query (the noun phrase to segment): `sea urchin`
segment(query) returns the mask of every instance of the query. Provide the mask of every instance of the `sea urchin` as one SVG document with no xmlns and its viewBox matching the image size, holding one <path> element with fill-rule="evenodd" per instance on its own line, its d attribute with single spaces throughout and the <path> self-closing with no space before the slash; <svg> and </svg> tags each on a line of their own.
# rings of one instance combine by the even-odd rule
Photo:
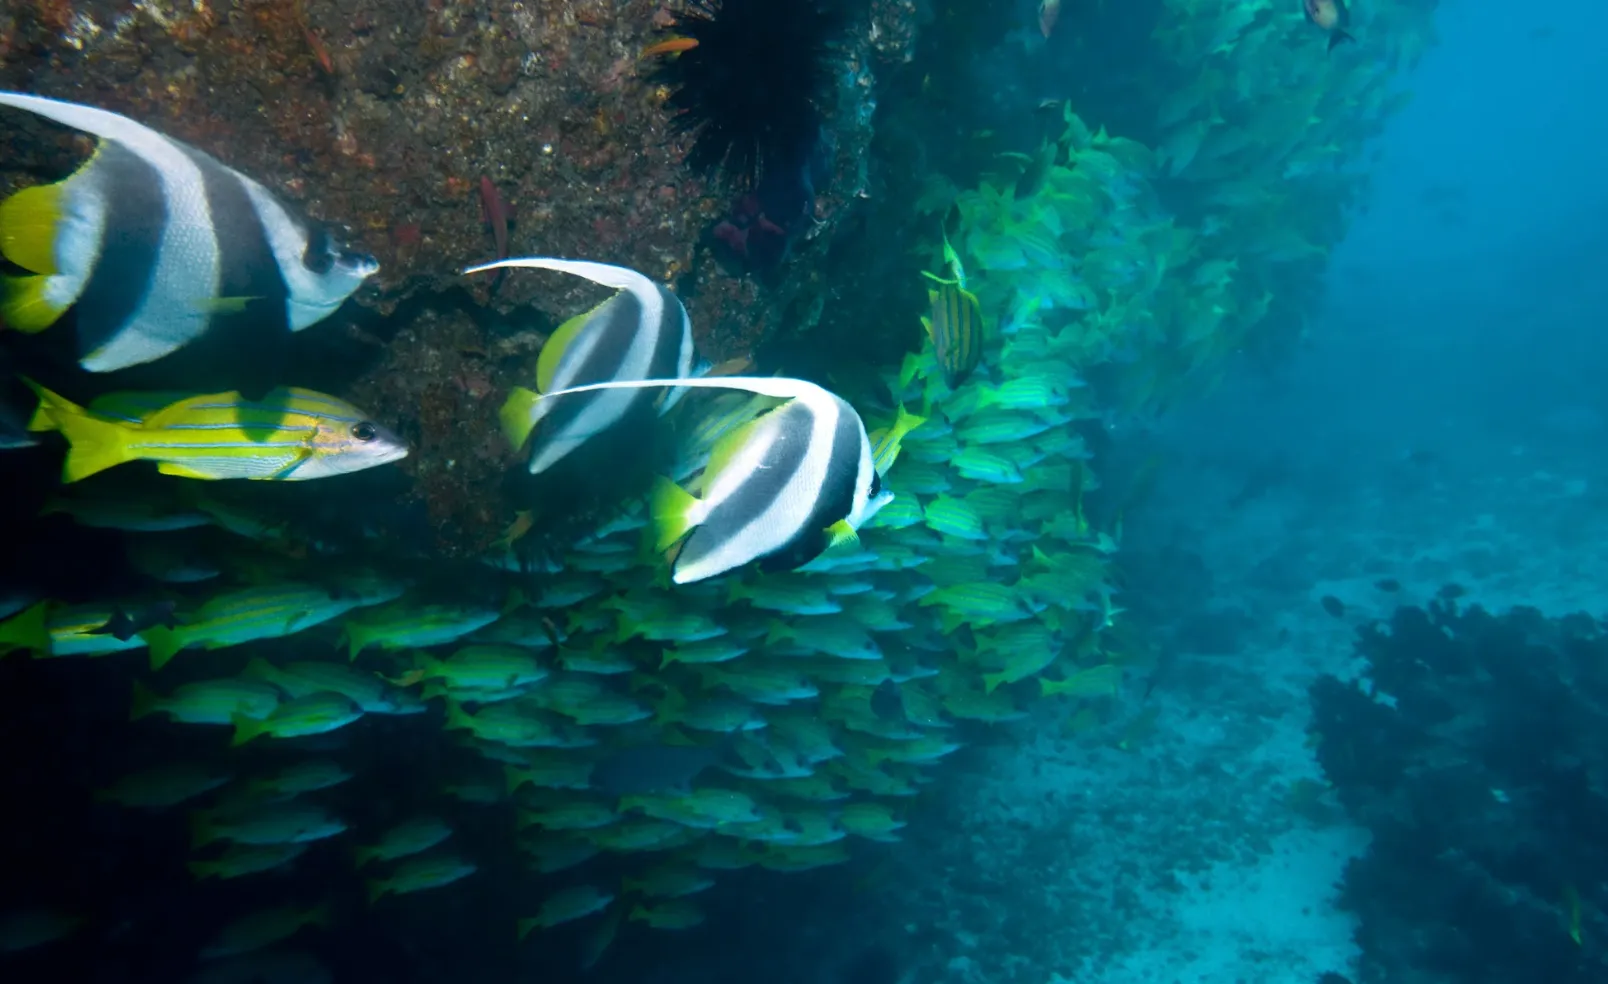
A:
<svg viewBox="0 0 1608 984">
<path fill-rule="evenodd" d="M 719 171 L 747 190 L 756 186 L 761 176 L 774 169 L 796 167 L 809 156 L 820 134 L 823 101 L 831 91 L 838 43 L 847 22 L 842 0 L 688 0 L 685 10 L 675 16 L 672 32 L 693 45 L 662 61 L 651 78 L 671 90 L 667 103 L 677 130 L 695 135 L 686 159 L 687 166 L 709 175 Z"/>
</svg>

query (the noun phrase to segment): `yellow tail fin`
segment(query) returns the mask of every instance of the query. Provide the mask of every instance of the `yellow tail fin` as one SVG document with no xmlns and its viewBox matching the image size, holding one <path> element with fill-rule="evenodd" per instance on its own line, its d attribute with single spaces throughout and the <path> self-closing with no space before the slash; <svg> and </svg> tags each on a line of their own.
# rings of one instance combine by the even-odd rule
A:
<svg viewBox="0 0 1608 984">
<path fill-rule="evenodd" d="M 0 656 L 16 648 L 26 649 L 35 654 L 49 654 L 51 643 L 46 616 L 49 602 L 41 601 L 0 623 Z"/>
<path fill-rule="evenodd" d="M 162 698 L 137 679 L 133 684 L 133 693 L 130 716 L 132 722 L 162 710 Z"/>
<path fill-rule="evenodd" d="M 670 480 L 661 477 L 656 479 L 651 492 L 649 509 L 656 534 L 656 549 L 662 551 L 667 549 L 688 533 L 694 524 L 689 518 L 690 511 L 698 505 L 698 499 Z"/>
<path fill-rule="evenodd" d="M 63 482 L 71 483 L 135 458 L 127 445 L 127 428 L 120 423 L 97 417 L 63 397 L 29 380 L 24 380 L 39 397 L 41 404 L 29 426 L 36 429 L 49 429 L 44 423 L 46 416 L 70 443 L 69 452 L 63 468 Z"/>
<path fill-rule="evenodd" d="M 238 747 L 267 732 L 269 727 L 263 722 L 237 713 L 230 716 L 235 729 L 231 742 L 231 747 Z"/>
</svg>

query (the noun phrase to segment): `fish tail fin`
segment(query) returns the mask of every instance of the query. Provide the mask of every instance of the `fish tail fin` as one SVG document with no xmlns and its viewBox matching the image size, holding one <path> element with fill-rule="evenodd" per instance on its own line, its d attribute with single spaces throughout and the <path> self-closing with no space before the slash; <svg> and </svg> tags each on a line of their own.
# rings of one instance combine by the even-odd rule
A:
<svg viewBox="0 0 1608 984">
<path fill-rule="evenodd" d="M 529 772 L 517 768 L 511 765 L 505 765 L 503 770 L 504 774 L 505 794 L 511 795 L 522 785 L 527 781 L 531 781 Z"/>
<path fill-rule="evenodd" d="M 219 876 L 219 866 L 216 862 L 192 861 L 187 864 L 187 868 L 193 878 L 199 880 Z"/>
<path fill-rule="evenodd" d="M 984 685 L 986 695 L 991 695 L 1001 684 L 1005 683 L 1007 678 L 1005 674 L 1001 673 L 997 674 L 985 674 L 982 678 Z"/>
<path fill-rule="evenodd" d="M 230 743 L 230 747 L 237 747 L 246 743 L 266 732 L 267 728 L 264 722 L 237 713 L 230 716 L 235 729 Z"/>
<path fill-rule="evenodd" d="M 277 674 L 277 669 L 262 656 L 252 656 L 242 671 L 240 675 L 249 678 L 271 683 Z"/>
<path fill-rule="evenodd" d="M 1327 48 L 1330 52 L 1342 43 L 1348 42 L 1356 44 L 1356 37 L 1341 29 L 1331 32 Z"/>
<path fill-rule="evenodd" d="M 700 503 L 698 499 L 670 480 L 660 477 L 655 480 L 650 496 L 650 510 L 656 537 L 656 548 L 661 551 L 668 549 L 688 533 L 698 522 L 693 514 Z"/>
<path fill-rule="evenodd" d="M 46 418 L 69 441 L 69 449 L 63 468 L 63 482 L 72 483 L 134 458 L 126 439 L 127 429 L 119 423 L 98 417 L 59 395 L 31 381 L 25 380 L 40 398 L 40 405 L 29 425 L 38 429 L 53 429 L 45 423 Z"/>
<path fill-rule="evenodd" d="M 512 388 L 499 413 L 499 421 L 502 433 L 512 446 L 517 449 L 523 446 L 539 419 L 538 407 L 542 406 L 540 394 L 529 389 L 517 386 Z"/>
<path fill-rule="evenodd" d="M 354 661 L 361 652 L 373 641 L 369 633 L 360 626 L 348 624 L 343 626 L 343 630 L 348 649 L 349 661 Z"/>
<path fill-rule="evenodd" d="M 140 681 L 135 680 L 133 686 L 130 716 L 130 721 L 137 721 L 161 710 L 162 698 Z"/>
<path fill-rule="evenodd" d="M 540 920 L 535 917 L 518 919 L 516 924 L 517 928 L 518 939 L 522 941 L 540 924 Z"/>
<path fill-rule="evenodd" d="M 449 730 L 460 729 L 467 729 L 472 731 L 475 723 L 473 718 L 463 709 L 462 705 L 456 702 L 449 701 L 446 708 L 444 728 Z"/>
<path fill-rule="evenodd" d="M 161 670 L 184 646 L 176 630 L 156 626 L 146 630 L 142 635 L 148 644 L 150 665 L 153 672 Z"/>
<path fill-rule="evenodd" d="M 219 839 L 220 834 L 210 816 L 204 813 L 197 813 L 191 816 L 190 827 L 192 849 L 199 849 Z"/>
<path fill-rule="evenodd" d="M 390 886 L 387 881 L 380 879 L 371 879 L 366 882 L 367 900 L 370 905 L 374 904 L 390 890 Z"/>
<path fill-rule="evenodd" d="M 0 655 L 19 648 L 26 649 L 33 653 L 48 653 L 50 649 L 50 639 L 46 617 L 49 601 L 41 601 L 0 622 Z"/>
</svg>

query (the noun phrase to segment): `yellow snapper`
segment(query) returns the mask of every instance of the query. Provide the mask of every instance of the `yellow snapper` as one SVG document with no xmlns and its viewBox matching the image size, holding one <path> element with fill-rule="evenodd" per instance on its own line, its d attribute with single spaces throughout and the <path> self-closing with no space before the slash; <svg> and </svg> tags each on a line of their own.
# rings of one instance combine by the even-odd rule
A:
<svg viewBox="0 0 1608 984">
<path fill-rule="evenodd" d="M 68 484 L 128 461 L 153 460 L 162 474 L 203 480 L 236 479 L 296 481 L 324 478 L 379 466 L 405 457 L 409 451 L 403 440 L 345 401 L 306 389 L 283 387 L 271 391 L 259 400 L 247 400 L 237 392 L 196 395 L 179 400 L 132 422 L 85 409 L 43 387 L 29 383 L 42 400 L 29 430 L 59 430 L 70 444 L 62 477 Z"/>
<path fill-rule="evenodd" d="M 455 855 L 438 854 L 412 857 L 400 863 L 389 877 L 369 880 L 366 885 L 369 903 L 373 904 L 386 894 L 404 894 L 451 884 L 477 871 L 477 865 Z"/>
<path fill-rule="evenodd" d="M 704 913 L 697 905 L 684 900 L 674 899 L 651 906 L 635 906 L 631 912 L 630 920 L 644 922 L 651 928 L 667 930 L 679 930 L 692 928 L 704 923 Z"/>
<path fill-rule="evenodd" d="M 347 829 L 345 823 L 322 808 L 310 803 L 292 800 L 236 810 L 199 812 L 191 817 L 192 847 L 199 848 L 219 840 L 251 845 L 306 843 L 334 836 Z"/>
<path fill-rule="evenodd" d="M 96 799 L 117 803 L 124 806 L 151 809 L 164 809 L 200 796 L 227 783 L 231 777 L 227 774 L 192 764 L 177 763 L 127 775 L 111 786 L 96 793 Z"/>
<path fill-rule="evenodd" d="M 169 697 L 161 697 L 137 680 L 133 685 L 133 698 L 130 719 L 136 720 L 158 713 L 165 713 L 175 722 L 191 724 L 232 724 L 238 716 L 265 718 L 280 705 L 280 692 L 264 682 L 246 679 L 224 678 L 190 683 L 177 688 Z"/>
<path fill-rule="evenodd" d="M 99 146 L 90 160 L 62 182 L 23 189 L 0 205 L 0 253 L 30 275 L 0 278 L 0 314 L 13 330 L 39 333 L 74 306 L 81 366 L 92 372 L 107 372 L 156 360 L 190 343 L 221 323 L 246 317 L 255 331 L 275 333 L 305 329 L 332 314 L 379 266 L 372 257 L 340 248 L 324 228 L 292 216 L 263 186 L 203 153 L 123 116 L 101 109 L 22 93 L 0 92 L 0 103 L 99 137 Z"/>
<path fill-rule="evenodd" d="M 259 719 L 237 714 L 233 720 L 235 732 L 230 745 L 238 746 L 262 735 L 280 738 L 300 737 L 325 733 L 336 730 L 355 721 L 363 715 L 363 711 L 347 697 L 332 693 L 315 693 L 280 704 L 270 715 Z"/>
<path fill-rule="evenodd" d="M 312 693 L 329 692 L 341 694 L 349 698 L 366 713 L 402 715 L 422 713 L 427 709 L 424 702 L 408 692 L 391 686 L 375 673 L 334 662 L 304 661 L 294 662 L 278 667 L 259 657 L 252 657 L 242 673 L 243 677 L 272 684 L 291 698 L 302 697 Z"/>
<path fill-rule="evenodd" d="M 452 828 L 443 820 L 435 816 L 419 816 L 395 825 L 384 832 L 377 843 L 372 846 L 359 848 L 354 851 L 355 864 L 360 867 L 372 861 L 388 861 L 421 853 L 447 839 L 452 833 Z"/>
<path fill-rule="evenodd" d="M 159 670 L 180 651 L 193 646 L 217 649 L 255 640 L 288 636 L 338 617 L 357 607 L 376 604 L 399 596 L 404 588 L 398 583 L 376 580 L 369 583 L 340 583 L 333 590 L 313 584 L 294 582 L 238 589 L 212 598 L 194 612 L 182 615 L 181 624 L 172 629 L 153 627 L 143 633 L 151 648 L 150 660 L 153 670 Z"/>
<path fill-rule="evenodd" d="M 422 648 L 449 643 L 497 621 L 500 612 L 491 608 L 442 604 L 423 604 L 406 600 L 354 616 L 343 624 L 350 658 L 355 659 L 360 652 L 372 644 L 387 650 L 418 647 Z"/>
<path fill-rule="evenodd" d="M 982 317 L 979 298 L 956 283 L 939 280 L 939 288 L 929 291 L 930 316 L 922 318 L 922 324 L 933 343 L 937 362 L 946 383 L 952 391 L 962 385 L 981 362 L 983 340 Z"/>
<path fill-rule="evenodd" d="M 235 921 L 224 928 L 211 944 L 200 952 L 201 959 L 212 959 L 250 952 L 287 939 L 307 925 L 329 926 L 332 920 L 328 907 L 323 905 L 309 910 L 286 906 L 263 910 Z"/>
<path fill-rule="evenodd" d="M 145 647 L 146 641 L 139 633 L 122 640 L 104 629 L 117 615 L 117 606 L 101 603 L 65 606 L 40 601 L 0 623 L 0 655 L 16 648 L 28 649 L 35 657 L 92 656 Z"/>
<path fill-rule="evenodd" d="M 615 896 L 590 885 L 580 885 L 562 890 L 548 897 L 543 903 L 536 916 L 517 921 L 519 938 L 524 939 L 533 929 L 541 928 L 545 929 L 584 917 L 603 910 L 613 901 Z"/>
<path fill-rule="evenodd" d="M 276 869 L 291 863 L 308 849 L 306 842 L 268 845 L 233 845 L 216 859 L 191 861 L 186 866 L 195 879 L 215 878 L 225 880 Z"/>
</svg>

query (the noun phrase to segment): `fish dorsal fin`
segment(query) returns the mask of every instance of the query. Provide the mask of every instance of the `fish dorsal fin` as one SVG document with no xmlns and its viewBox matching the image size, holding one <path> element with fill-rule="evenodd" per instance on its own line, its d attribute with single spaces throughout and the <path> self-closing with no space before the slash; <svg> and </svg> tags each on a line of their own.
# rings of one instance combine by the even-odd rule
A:
<svg viewBox="0 0 1608 984">
<path fill-rule="evenodd" d="M 643 297 L 657 292 L 657 285 L 645 275 L 631 269 L 597 262 L 546 257 L 520 257 L 495 261 L 466 269 L 464 275 L 471 275 L 482 272 L 505 268 L 545 269 L 572 274 L 602 285 L 628 291 Z"/>
<path fill-rule="evenodd" d="M 821 408 L 834 399 L 831 393 L 818 385 L 804 380 L 785 377 L 750 377 L 731 376 L 672 379 L 602 382 L 573 387 L 542 395 L 543 400 L 578 393 L 607 389 L 698 388 L 739 390 L 783 400 L 797 399 L 815 408 Z"/>
<path fill-rule="evenodd" d="M 598 305 L 563 322 L 543 346 L 538 358 L 536 373 L 537 391 L 546 394 L 552 389 L 552 383 L 564 353 L 574 342 L 584 328 L 599 311 L 613 300 L 612 296 Z"/>
<path fill-rule="evenodd" d="M 127 117 L 99 108 L 24 93 L 0 91 L 0 104 L 22 110 L 107 140 L 117 141 L 137 153 L 150 150 L 155 145 L 162 144 L 175 145 L 175 141 Z"/>
</svg>

